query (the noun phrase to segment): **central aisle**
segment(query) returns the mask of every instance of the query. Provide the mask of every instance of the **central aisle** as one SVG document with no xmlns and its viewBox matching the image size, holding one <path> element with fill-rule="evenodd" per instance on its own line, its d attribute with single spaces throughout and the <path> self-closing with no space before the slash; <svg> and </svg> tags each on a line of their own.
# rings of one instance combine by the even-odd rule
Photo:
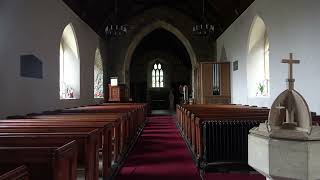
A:
<svg viewBox="0 0 320 180">
<path fill-rule="evenodd" d="M 134 180 L 136 179 L 143 180 L 201 180 L 200 176 L 185 143 L 179 133 L 172 116 L 159 116 L 155 117 L 150 117 L 149 120 L 132 152 L 129 155 L 116 180 Z"/>
</svg>

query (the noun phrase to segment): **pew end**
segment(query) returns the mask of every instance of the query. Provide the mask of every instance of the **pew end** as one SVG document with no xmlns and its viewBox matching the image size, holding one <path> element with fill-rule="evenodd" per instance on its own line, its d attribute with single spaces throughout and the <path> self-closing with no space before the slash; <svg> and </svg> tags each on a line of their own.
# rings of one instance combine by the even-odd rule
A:
<svg viewBox="0 0 320 180">
<path fill-rule="evenodd" d="M 9 168 L 1 167 L 0 170 L 0 180 L 29 180 L 29 173 L 26 166 L 24 165 L 18 167 L 13 169 L 14 168 Z M 9 169 L 11 170 L 8 170 Z"/>
</svg>

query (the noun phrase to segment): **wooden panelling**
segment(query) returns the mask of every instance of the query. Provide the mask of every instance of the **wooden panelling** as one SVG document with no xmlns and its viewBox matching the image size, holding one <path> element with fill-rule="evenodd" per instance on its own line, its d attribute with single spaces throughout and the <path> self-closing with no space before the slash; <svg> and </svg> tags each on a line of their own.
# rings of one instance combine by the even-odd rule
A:
<svg viewBox="0 0 320 180">
<path fill-rule="evenodd" d="M 126 93 L 126 87 L 125 85 L 111 86 L 109 83 L 109 101 L 116 101 L 120 102 L 121 101 L 125 101 L 127 100 Z"/>
<path fill-rule="evenodd" d="M 206 104 L 213 104 L 217 103 L 222 104 L 227 104 L 231 102 L 230 81 L 230 63 L 228 62 L 204 62 L 200 63 L 199 67 L 196 71 L 196 79 L 198 82 L 196 83 L 198 92 L 196 96 L 196 101 L 197 103 Z M 215 64 L 219 64 L 220 70 L 219 78 L 220 90 L 220 95 L 213 95 L 213 65 Z"/>
<path fill-rule="evenodd" d="M 230 64 L 228 63 L 224 63 L 223 65 L 222 63 L 221 70 L 221 85 L 220 83 L 221 89 L 221 96 L 229 96 L 230 99 L 231 90 L 230 92 Z"/>
</svg>

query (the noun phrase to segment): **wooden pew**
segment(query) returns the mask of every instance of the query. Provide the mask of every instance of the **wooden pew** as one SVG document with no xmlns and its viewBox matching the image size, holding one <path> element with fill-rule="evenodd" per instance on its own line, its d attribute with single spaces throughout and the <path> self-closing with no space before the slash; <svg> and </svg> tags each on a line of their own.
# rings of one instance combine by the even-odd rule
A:
<svg viewBox="0 0 320 180">
<path fill-rule="evenodd" d="M 125 114 L 126 113 L 101 113 L 97 114 L 91 113 L 79 113 L 81 114 L 73 113 L 66 113 L 66 114 L 44 115 L 28 116 L 25 118 L 36 119 L 49 119 L 54 120 L 71 121 L 92 122 L 108 122 L 112 123 L 113 127 L 113 138 L 115 143 L 114 144 L 114 156 L 113 160 L 116 162 L 118 161 L 121 155 L 124 151 L 127 144 L 129 138 L 130 138 L 128 134 L 129 131 L 128 126 L 125 125 L 128 124 L 124 122 L 128 120 L 128 119 Z"/>
<path fill-rule="evenodd" d="M 269 113 L 269 109 L 261 108 L 249 107 L 237 105 L 182 105 L 184 106 L 180 106 L 177 108 L 179 121 L 179 125 L 180 123 L 182 129 L 186 129 L 188 126 L 189 121 L 187 121 L 191 114 L 192 113 L 196 114 L 200 114 L 205 112 L 208 113 L 208 112 L 213 113 L 219 112 L 221 113 L 238 112 L 252 112 L 250 111 L 257 112 L 262 112 Z"/>
<path fill-rule="evenodd" d="M 114 103 L 112 104 L 105 104 L 98 106 L 89 106 L 74 108 L 67 109 L 53 112 L 52 114 L 63 114 L 70 113 L 74 114 L 93 113 L 127 113 L 127 115 L 129 123 L 129 128 L 131 131 L 129 132 L 130 136 L 131 137 L 135 137 L 137 133 L 143 127 L 146 117 L 145 119 L 146 114 L 145 109 L 146 104 L 118 104 Z M 134 138 L 131 139 L 134 140 Z"/>
<path fill-rule="evenodd" d="M 195 122 L 194 121 L 194 117 L 197 116 L 210 116 L 210 115 L 215 117 L 216 116 L 225 116 L 231 113 L 231 114 L 235 114 L 236 113 L 240 115 L 249 113 L 252 115 L 265 115 L 267 116 L 269 112 L 267 111 L 261 111 L 260 109 L 250 110 L 243 109 L 233 110 L 220 110 L 214 109 L 216 110 L 210 109 L 205 109 L 200 111 L 198 110 L 190 110 L 186 109 L 188 110 L 184 112 L 182 116 L 182 121 L 179 122 L 182 130 L 185 135 L 187 136 L 188 140 L 191 140 L 192 136 L 191 135 L 191 129 L 194 129 Z"/>
<path fill-rule="evenodd" d="M 127 113 L 127 114 L 129 125 L 124 125 L 125 127 L 128 126 L 129 131 L 128 133 L 130 138 L 126 138 L 130 140 L 130 142 L 126 143 L 127 145 L 128 146 L 134 143 L 135 139 L 136 139 L 139 132 L 141 131 L 145 121 L 145 114 L 143 110 L 143 109 L 135 107 L 131 105 L 102 105 L 100 106 L 91 106 L 85 107 L 73 108 L 59 111 L 60 114 L 66 114 L 70 113 L 73 114 L 77 114 L 100 113 L 98 114 L 104 113 L 102 114 L 109 113 Z"/>
<path fill-rule="evenodd" d="M 123 116 L 125 115 L 125 121 L 120 121 L 121 130 L 115 132 L 120 132 L 120 145 L 119 150 L 121 155 L 117 156 L 119 157 L 127 152 L 129 146 L 134 142 L 136 137 L 139 130 L 143 125 L 145 121 L 146 111 L 146 104 L 134 103 L 108 103 L 103 105 L 95 106 L 88 106 L 57 111 L 46 115 L 30 116 L 29 118 L 61 118 L 65 119 L 80 118 L 85 118 L 82 116 L 92 115 L 96 116 L 101 115 L 101 119 L 104 116 L 120 115 Z M 118 138 L 114 139 L 117 141 Z"/>
<path fill-rule="evenodd" d="M 96 111 L 97 107 L 101 109 L 101 106 L 96 107 L 94 106 L 90 106 L 91 111 L 78 111 L 78 109 L 86 109 L 89 107 L 74 108 L 72 108 L 77 110 L 74 110 L 70 111 L 70 109 L 68 110 L 62 110 L 58 112 L 50 113 L 55 115 L 46 115 L 30 116 L 27 118 L 39 118 L 56 119 L 58 118 L 66 120 L 75 119 L 88 119 L 92 118 L 96 120 L 100 118 L 105 118 L 105 116 L 117 115 L 122 114 L 128 113 L 129 109 L 130 110 L 137 107 L 131 107 L 134 106 L 130 104 L 129 107 L 126 103 L 125 108 L 120 108 L 124 105 L 118 106 L 120 105 L 104 105 L 107 106 L 111 106 L 103 109 L 107 109 L 108 110 L 104 111 L 97 110 L 102 113 L 98 114 L 102 116 L 98 118 L 98 115 Z M 119 148 L 116 144 L 115 149 L 116 153 L 114 154 L 118 157 L 120 157 L 117 152 L 120 150 L 121 153 L 125 152 L 126 147 L 124 145 L 127 140 L 129 136 L 127 135 L 129 130 L 128 131 L 127 125 L 121 125 L 121 130 L 119 131 L 115 131 L 117 135 L 118 133 L 116 132 L 122 132 L 116 137 L 121 137 L 120 140 L 120 146 Z M 119 158 L 115 158 L 115 161 L 119 160 Z M 144 118 L 144 113 L 142 113 L 142 117 Z M 117 141 L 120 138 L 116 138 L 116 143 Z M 142 108 L 144 106 L 138 105 Z M 112 113 L 114 112 L 120 112 L 118 113 Z M 133 130 L 130 131 L 133 132 Z M 129 119 L 131 118 L 126 118 Z M 133 120 L 132 123 L 133 125 Z"/>
<path fill-rule="evenodd" d="M 129 126 L 131 127 L 129 128 L 134 130 L 130 132 L 131 136 L 135 136 L 136 134 L 135 133 L 139 131 L 139 127 L 141 129 L 145 120 L 145 115 L 141 108 L 135 107 L 131 105 L 122 105 L 124 106 L 116 105 L 102 105 L 98 106 L 89 106 L 85 107 L 73 108 L 62 110 L 61 109 L 60 113 L 128 113 L 128 117 L 131 118 Z"/>
<path fill-rule="evenodd" d="M 98 136 L 97 129 L 86 133 L 84 132 L 79 132 L 51 133 L 53 132 L 46 133 L 42 132 L 42 133 L 37 132 L 37 133 L 34 132 L 35 127 L 22 127 L 28 131 L 34 131 L 27 133 L 20 133 L 21 129 L 14 127 L 16 129 L 9 127 L 11 133 L 3 133 L 0 128 L 0 146 L 9 146 L 11 147 L 21 145 L 19 144 L 24 143 L 27 145 L 32 146 L 42 145 L 50 146 L 67 142 L 71 140 L 76 140 L 76 144 L 78 149 L 78 161 L 80 165 L 84 167 L 85 171 L 85 179 L 90 179 L 94 180 L 98 179 Z M 37 131 L 41 131 L 41 128 L 37 128 Z M 18 131 L 17 133 L 13 133 L 14 131 Z"/>
<path fill-rule="evenodd" d="M 94 110 L 92 111 L 81 111 L 81 113 L 78 112 L 78 115 L 75 114 L 75 111 L 69 112 L 64 112 L 65 114 L 57 115 L 62 117 L 47 117 L 46 122 L 43 124 L 38 124 L 41 122 L 36 122 L 29 120 L 23 120 L 24 126 L 24 128 L 28 126 L 33 127 L 43 128 L 42 131 L 46 128 L 51 129 L 53 128 L 52 124 L 48 127 L 46 123 L 48 123 L 48 120 L 51 119 L 50 122 L 51 124 L 54 118 L 56 120 L 60 119 L 62 121 L 73 121 L 77 120 L 78 121 L 82 119 L 85 121 L 92 122 L 92 118 L 96 120 L 95 121 L 99 120 L 103 120 L 96 117 L 90 117 L 86 115 L 93 115 L 92 112 L 98 113 Z M 139 105 L 125 104 L 120 105 L 108 104 L 103 105 L 106 106 L 111 106 L 103 109 L 108 109 L 105 111 L 106 110 L 103 111 L 109 113 L 118 112 L 123 114 L 129 112 L 129 116 L 131 111 L 135 112 L 139 112 L 139 109 L 140 111 L 143 106 Z M 115 145 L 115 149 L 118 149 L 117 148 L 122 150 L 124 146 L 125 139 L 128 139 L 128 131 L 130 131 L 127 124 L 124 124 L 120 129 L 118 128 L 117 127 L 118 131 L 115 131 L 115 135 L 116 134 L 120 132 L 124 132 L 120 135 L 119 135 L 118 134 L 116 139 L 121 139 L 118 137 L 125 137 L 125 138 L 121 140 L 120 145 Z M 139 120 L 145 118 L 145 113 L 143 107 L 141 112 L 139 113 L 135 113 L 135 117 L 132 117 L 128 116 L 133 119 L 138 123 L 134 123 L 132 120 L 130 123 L 132 126 L 139 125 Z M 4 123 L 10 123 L 12 127 L 9 129 L 17 128 L 13 130 L 18 131 L 22 130 L 17 127 L 22 124 L 20 124 L 16 127 L 15 128 L 13 123 L 17 123 L 17 121 L 13 122 L 9 122 L 8 120 Z M 57 127 L 57 128 L 66 130 L 65 124 L 64 123 L 62 128 L 62 126 Z M 43 119 L 39 121 L 44 121 L 44 116 L 42 117 L 27 117 L 30 118 L 41 118 Z M 116 151 L 114 156 L 119 156 L 117 152 Z M 66 116 L 67 113 L 69 117 L 63 117 L 61 116 Z M 30 123 L 32 124 L 25 124 L 26 122 Z M 32 125 L 35 123 L 37 123 L 37 125 Z M 98 107 L 94 107 L 95 110 Z M 2 129 L 2 131 L 7 131 L 3 129 Z M 131 132 L 135 132 L 132 129 Z M 119 159 L 116 157 L 115 160 Z M 83 116 L 87 116 L 88 117 L 83 117 Z M 87 107 L 83 107 L 81 108 L 85 108 Z M 143 117 L 141 118 L 139 119 L 139 117 Z M 97 116 L 96 113 L 95 116 Z M 134 106 L 136 107 L 131 107 Z M 33 131 L 32 129 L 31 132 Z"/>
<path fill-rule="evenodd" d="M 136 103 L 105 103 L 105 104 L 97 106 L 89 106 L 74 108 L 67 109 L 54 112 L 47 115 L 62 115 L 71 114 L 76 115 L 89 114 L 93 114 L 97 115 L 97 113 L 102 114 L 116 114 L 120 113 L 122 114 L 126 113 L 127 115 L 127 119 L 126 124 L 122 124 L 121 127 L 125 127 L 126 131 L 124 133 L 126 134 L 121 133 L 121 137 L 125 138 L 120 145 L 120 152 L 124 152 L 124 150 L 128 147 L 123 147 L 123 145 L 129 146 L 134 141 L 137 134 L 136 132 L 139 132 L 139 127 L 140 129 L 144 125 L 146 113 L 146 104 Z"/>
<path fill-rule="evenodd" d="M 132 107 L 137 108 L 141 111 L 142 111 L 145 117 L 147 116 L 150 111 L 150 107 L 149 104 L 143 103 L 109 103 L 111 102 L 107 103 L 100 104 L 100 106 L 121 106 L 119 107 L 123 106 L 121 107 L 125 106 L 129 106 L 128 105 Z"/>
<path fill-rule="evenodd" d="M 236 106 L 232 105 L 233 106 L 219 105 L 221 106 L 204 106 L 199 108 L 198 106 L 196 107 L 189 107 L 185 108 L 183 107 L 181 127 L 185 129 L 188 128 L 190 121 L 188 121 L 188 118 L 190 118 L 190 115 L 193 114 L 197 115 L 206 114 L 216 114 L 218 113 L 224 115 L 222 114 L 235 113 L 242 113 L 240 112 L 249 113 L 257 113 L 268 114 L 270 110 L 266 109 L 256 108 L 249 108 L 242 106 Z M 225 109 L 224 106 L 227 107 Z"/>
<path fill-rule="evenodd" d="M 195 125 L 194 117 L 197 116 L 201 115 L 201 116 L 205 115 L 207 116 L 211 114 L 211 116 L 224 116 L 230 113 L 234 114 L 235 113 L 240 114 L 238 113 L 242 113 L 246 114 L 250 112 L 248 111 L 254 111 L 249 113 L 252 115 L 266 115 L 268 114 L 268 110 L 263 110 L 256 108 L 252 109 L 244 108 L 243 106 L 227 105 L 197 105 L 195 109 L 190 110 L 192 106 L 186 106 L 189 108 L 183 108 L 185 107 L 178 106 L 177 111 L 178 111 L 177 115 L 178 123 L 182 131 L 190 142 L 193 138 L 192 130 L 194 129 Z M 235 109 L 231 107 L 233 107 L 238 107 Z M 182 111 L 180 110 L 183 109 Z"/>
<path fill-rule="evenodd" d="M 13 169 L 14 168 L 7 168 L 1 167 L 0 170 L 0 180 L 29 180 L 29 172 L 27 171 L 27 167 L 24 165 L 18 167 Z M 8 170 L 9 169 L 11 170 Z"/>
<path fill-rule="evenodd" d="M 199 167 L 203 170 L 211 165 L 231 164 L 240 163 L 246 163 L 247 152 L 245 145 L 247 138 L 247 134 L 250 128 L 259 125 L 259 123 L 265 122 L 268 118 L 269 109 L 248 106 L 236 105 L 178 105 L 176 109 L 177 111 L 177 124 L 186 141 L 193 153 Z M 235 139 L 239 139 L 240 143 L 236 142 Z"/>
<path fill-rule="evenodd" d="M 83 152 L 81 157 L 80 162 L 85 161 L 84 163 L 86 171 L 86 179 L 98 179 L 98 159 L 99 147 L 103 147 L 103 175 L 104 179 L 107 179 L 111 171 L 111 159 L 112 155 L 111 146 L 112 123 L 106 122 L 90 122 L 78 120 L 68 120 L 68 121 L 61 119 L 18 119 L 14 120 L 1 120 L 0 127 L 0 132 L 12 134 L 13 132 L 18 133 L 26 132 L 31 133 L 44 133 L 53 135 L 60 132 L 61 140 L 71 138 L 69 132 L 76 132 L 84 135 L 83 140 L 79 139 L 78 140 L 83 143 L 79 144 Z M 96 133 L 88 136 L 88 132 L 92 133 L 93 129 Z"/>
<path fill-rule="evenodd" d="M 41 180 L 45 179 L 52 180 L 76 180 L 77 149 L 75 140 L 68 143 L 57 146 L 34 146 L 34 147 L 21 143 L 19 146 L 13 147 L 0 146 L 0 167 L 10 167 L 19 165 L 24 164 L 27 166 L 30 173 L 30 179 L 35 180 Z"/>
</svg>

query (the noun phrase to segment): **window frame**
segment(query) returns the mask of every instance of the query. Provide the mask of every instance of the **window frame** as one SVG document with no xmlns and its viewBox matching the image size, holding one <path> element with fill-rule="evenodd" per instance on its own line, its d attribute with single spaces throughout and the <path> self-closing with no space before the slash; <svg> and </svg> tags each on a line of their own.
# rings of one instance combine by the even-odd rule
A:
<svg viewBox="0 0 320 180">
<path fill-rule="evenodd" d="M 157 62 L 152 66 L 153 68 L 151 72 L 151 87 L 154 88 L 164 88 L 164 70 L 161 68 L 163 67 L 161 63 L 159 62 Z"/>
<path fill-rule="evenodd" d="M 95 53 L 94 62 L 94 80 L 93 84 L 94 92 L 93 90 L 94 95 L 94 99 L 103 99 L 104 97 L 104 88 L 103 83 L 104 79 L 103 62 L 101 55 L 100 49 L 98 48 L 97 48 Z M 102 91 L 101 96 L 96 96 L 96 85 L 97 83 L 96 78 L 98 77 L 95 75 L 100 73 L 101 71 L 102 75 Z M 101 67 L 98 66 L 101 65 Z M 98 58 L 99 56 L 99 60 Z"/>
</svg>

